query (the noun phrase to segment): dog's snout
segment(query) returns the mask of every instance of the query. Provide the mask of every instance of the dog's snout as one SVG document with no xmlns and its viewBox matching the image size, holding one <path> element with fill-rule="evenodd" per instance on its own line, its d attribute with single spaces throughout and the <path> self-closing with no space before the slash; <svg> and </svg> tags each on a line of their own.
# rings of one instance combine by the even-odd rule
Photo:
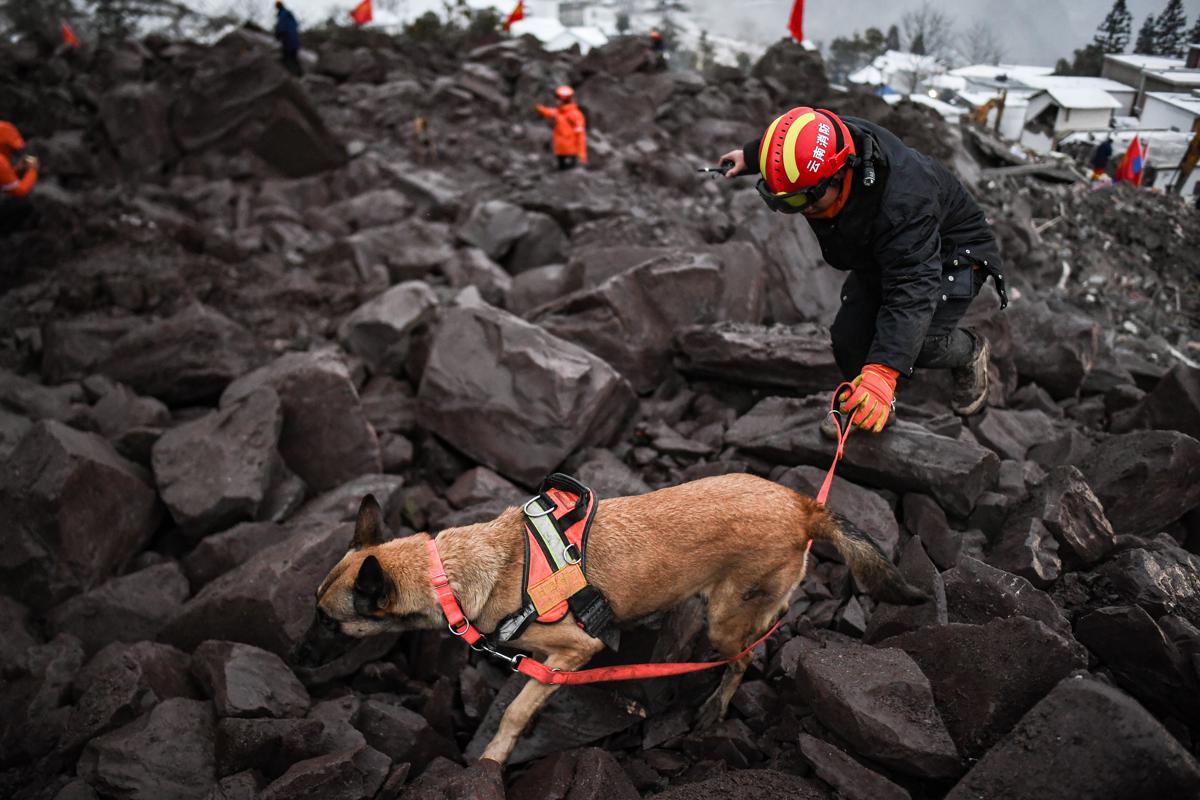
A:
<svg viewBox="0 0 1200 800">
<path fill-rule="evenodd" d="M 343 654 L 356 644 L 358 640 L 342 631 L 341 623 L 318 607 L 304 637 L 291 652 L 291 660 L 294 665 L 300 667 L 318 667 L 331 661 Z"/>
</svg>

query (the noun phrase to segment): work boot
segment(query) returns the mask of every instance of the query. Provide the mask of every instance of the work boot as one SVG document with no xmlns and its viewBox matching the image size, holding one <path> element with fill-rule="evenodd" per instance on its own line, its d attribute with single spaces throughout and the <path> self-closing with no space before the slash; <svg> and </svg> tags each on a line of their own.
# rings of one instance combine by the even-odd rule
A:
<svg viewBox="0 0 1200 800">
<path fill-rule="evenodd" d="M 954 389 L 951 405 L 954 412 L 962 416 L 974 415 L 983 409 L 988 399 L 989 385 L 988 365 L 990 354 L 990 344 L 985 338 L 972 334 L 975 339 L 975 348 L 971 359 L 965 366 L 951 369 L 954 382 Z"/>
</svg>

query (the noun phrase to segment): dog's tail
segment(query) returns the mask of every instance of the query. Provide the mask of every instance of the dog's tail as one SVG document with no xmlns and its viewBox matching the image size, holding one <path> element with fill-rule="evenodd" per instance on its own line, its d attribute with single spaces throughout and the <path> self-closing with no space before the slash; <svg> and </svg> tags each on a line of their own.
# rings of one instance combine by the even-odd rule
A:
<svg viewBox="0 0 1200 800">
<path fill-rule="evenodd" d="M 819 506 L 808 533 L 812 538 L 830 540 L 849 566 L 856 580 L 875 599 L 892 604 L 913 605 L 929 600 L 931 596 L 927 592 L 909 583 L 872 538 L 844 517 Z"/>
</svg>

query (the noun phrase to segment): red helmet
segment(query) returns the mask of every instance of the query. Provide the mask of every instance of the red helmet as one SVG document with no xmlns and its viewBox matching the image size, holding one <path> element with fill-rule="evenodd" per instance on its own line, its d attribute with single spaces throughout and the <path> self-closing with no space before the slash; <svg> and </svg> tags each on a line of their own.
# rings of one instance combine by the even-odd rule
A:
<svg viewBox="0 0 1200 800">
<path fill-rule="evenodd" d="M 838 116 L 826 110 L 807 107 L 796 107 L 777 118 L 765 130 L 759 146 L 760 171 L 768 189 L 775 194 L 787 194 L 816 185 L 830 178 L 845 166 L 855 152 L 854 144 L 848 128 Z"/>
<path fill-rule="evenodd" d="M 662 39 L 662 34 L 657 30 L 651 30 L 650 37 L 654 40 L 658 40 Z"/>
<path fill-rule="evenodd" d="M 556 88 L 555 93 L 556 97 L 561 100 L 570 100 L 575 94 L 573 87 L 566 85 L 562 85 Z"/>
</svg>

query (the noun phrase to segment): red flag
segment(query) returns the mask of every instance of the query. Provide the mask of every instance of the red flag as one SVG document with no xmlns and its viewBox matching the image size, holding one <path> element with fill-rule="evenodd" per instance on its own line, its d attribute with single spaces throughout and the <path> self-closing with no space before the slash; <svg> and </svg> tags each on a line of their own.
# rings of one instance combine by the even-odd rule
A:
<svg viewBox="0 0 1200 800">
<path fill-rule="evenodd" d="M 1143 148 L 1140 143 L 1139 137 L 1135 135 L 1129 146 L 1115 175 L 1115 180 L 1130 182 L 1137 186 L 1141 185 L 1146 152 L 1148 148 Z"/>
<path fill-rule="evenodd" d="M 523 0 L 519 0 L 503 25 L 503 30 L 508 33 L 512 25 L 515 22 L 525 18 L 524 8 L 524 4 Z"/>
<path fill-rule="evenodd" d="M 62 36 L 64 44 L 71 48 L 78 48 L 81 43 L 79 39 L 71 27 L 67 22 L 63 21 L 62 24 Z"/>
<path fill-rule="evenodd" d="M 791 34 L 797 42 L 803 42 L 803 0 L 795 0 L 791 14 L 788 27 Z"/>
<path fill-rule="evenodd" d="M 349 13 L 355 24 L 360 27 L 372 21 L 373 17 L 371 0 L 363 0 Z"/>
</svg>

